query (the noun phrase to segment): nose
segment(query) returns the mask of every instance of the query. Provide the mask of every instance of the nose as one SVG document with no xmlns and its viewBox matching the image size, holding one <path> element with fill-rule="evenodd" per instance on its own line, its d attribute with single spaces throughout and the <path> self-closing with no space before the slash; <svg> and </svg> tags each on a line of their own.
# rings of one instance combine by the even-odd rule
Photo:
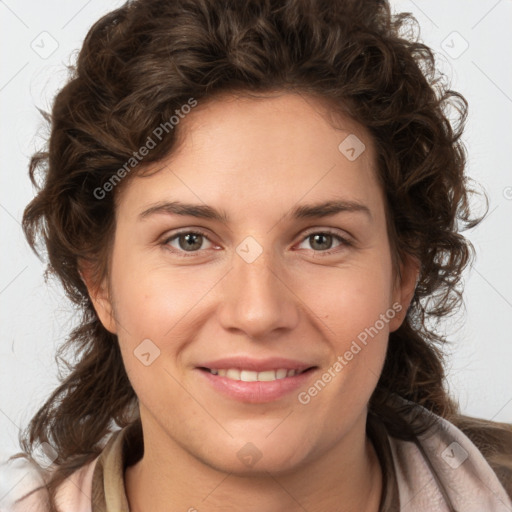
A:
<svg viewBox="0 0 512 512">
<path fill-rule="evenodd" d="M 265 252 L 250 264 L 236 254 L 234 254 L 233 267 L 224 281 L 219 316 L 220 321 L 224 329 L 232 331 L 237 330 L 254 339 L 262 341 L 283 334 L 286 330 L 290 330 L 297 326 L 300 318 L 300 301 L 291 288 L 284 267 L 277 261 L 272 261 Z"/>
</svg>

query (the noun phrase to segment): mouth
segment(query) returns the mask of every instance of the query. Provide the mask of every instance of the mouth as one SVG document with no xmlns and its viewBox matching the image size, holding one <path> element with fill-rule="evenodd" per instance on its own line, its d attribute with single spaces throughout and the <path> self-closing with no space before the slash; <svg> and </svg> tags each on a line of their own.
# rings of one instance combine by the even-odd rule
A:
<svg viewBox="0 0 512 512">
<path fill-rule="evenodd" d="M 201 367 L 198 369 L 220 377 L 224 377 L 230 380 L 246 382 L 270 382 L 297 376 L 314 369 L 316 367 L 311 367 L 304 369 L 292 369 L 280 368 L 261 371 L 255 371 L 246 369 L 230 368 L 229 369 L 223 368 L 216 369 L 212 368 Z"/>
<path fill-rule="evenodd" d="M 260 404 L 272 402 L 285 398 L 289 399 L 299 388 L 307 386 L 311 376 L 319 367 L 305 364 L 301 362 L 288 359 L 278 358 L 259 360 L 242 357 L 232 357 L 201 364 L 195 368 L 203 378 L 203 385 L 226 398 L 239 402 L 251 404 Z"/>
</svg>

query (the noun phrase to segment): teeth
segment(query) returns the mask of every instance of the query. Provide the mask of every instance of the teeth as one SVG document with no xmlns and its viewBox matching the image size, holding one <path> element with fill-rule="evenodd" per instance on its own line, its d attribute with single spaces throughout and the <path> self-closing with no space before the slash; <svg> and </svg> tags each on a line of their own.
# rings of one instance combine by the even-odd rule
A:
<svg viewBox="0 0 512 512">
<path fill-rule="evenodd" d="M 236 380 L 246 382 L 251 382 L 262 381 L 267 382 L 294 376 L 303 372 L 293 369 L 290 370 L 286 369 L 282 369 L 270 370 L 259 372 L 249 370 L 229 369 L 208 369 L 212 374 L 227 378 L 232 380 Z"/>
<path fill-rule="evenodd" d="M 233 380 L 241 380 L 240 377 L 240 370 L 236 369 L 228 369 L 226 373 L 226 377 Z"/>
<path fill-rule="evenodd" d="M 277 372 L 273 370 L 267 370 L 269 371 L 264 371 L 257 373 L 257 380 L 260 381 L 271 381 L 276 380 L 277 376 Z"/>
<path fill-rule="evenodd" d="M 258 372 L 254 371 L 242 370 L 240 373 L 240 378 L 239 380 L 246 382 L 253 382 L 258 381 Z"/>
</svg>

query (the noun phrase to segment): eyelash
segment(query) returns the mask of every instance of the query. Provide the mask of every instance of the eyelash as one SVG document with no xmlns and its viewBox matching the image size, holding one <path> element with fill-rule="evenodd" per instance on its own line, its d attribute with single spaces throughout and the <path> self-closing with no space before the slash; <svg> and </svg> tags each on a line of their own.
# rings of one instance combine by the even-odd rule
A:
<svg viewBox="0 0 512 512">
<path fill-rule="evenodd" d="M 176 233 L 171 236 L 167 237 L 162 241 L 162 245 L 172 252 L 172 253 L 180 255 L 180 257 L 193 257 L 202 250 L 194 251 L 186 251 L 173 248 L 169 248 L 169 243 L 183 235 L 192 234 L 202 236 L 212 243 L 207 234 L 200 230 L 189 230 L 187 231 L 181 231 Z M 339 251 L 340 247 L 341 246 L 350 247 L 353 245 L 348 239 L 331 230 L 328 229 L 324 230 L 313 231 L 308 233 L 301 239 L 300 244 L 314 235 L 320 234 L 332 236 L 340 242 L 340 246 L 334 248 L 323 251 L 316 251 L 311 249 L 315 253 L 324 256 L 328 256 Z"/>
</svg>

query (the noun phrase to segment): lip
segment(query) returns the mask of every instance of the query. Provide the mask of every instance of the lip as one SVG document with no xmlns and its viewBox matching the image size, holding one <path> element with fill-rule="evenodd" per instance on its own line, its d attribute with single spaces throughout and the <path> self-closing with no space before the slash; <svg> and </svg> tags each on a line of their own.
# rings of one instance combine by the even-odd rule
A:
<svg viewBox="0 0 512 512">
<path fill-rule="evenodd" d="M 244 369 L 258 372 L 281 368 L 290 370 L 291 369 L 295 369 L 301 371 L 305 370 L 314 366 L 313 364 L 285 358 L 277 357 L 262 359 L 256 359 L 243 356 L 239 356 L 237 357 L 229 357 L 203 363 L 197 366 L 198 368 L 221 369 L 229 369 L 231 368 Z"/>
<path fill-rule="evenodd" d="M 233 357 L 207 362 L 198 366 L 196 370 L 203 379 L 219 393 L 238 402 L 257 404 L 272 402 L 283 398 L 304 385 L 317 368 L 317 366 L 290 359 L 274 358 L 259 360 L 243 357 Z M 289 369 L 294 369 L 304 372 L 293 376 L 271 381 L 248 382 L 233 380 L 210 373 L 206 368 L 215 369 L 226 369 L 233 368 L 244 369 L 258 372 L 280 368 Z"/>
</svg>

